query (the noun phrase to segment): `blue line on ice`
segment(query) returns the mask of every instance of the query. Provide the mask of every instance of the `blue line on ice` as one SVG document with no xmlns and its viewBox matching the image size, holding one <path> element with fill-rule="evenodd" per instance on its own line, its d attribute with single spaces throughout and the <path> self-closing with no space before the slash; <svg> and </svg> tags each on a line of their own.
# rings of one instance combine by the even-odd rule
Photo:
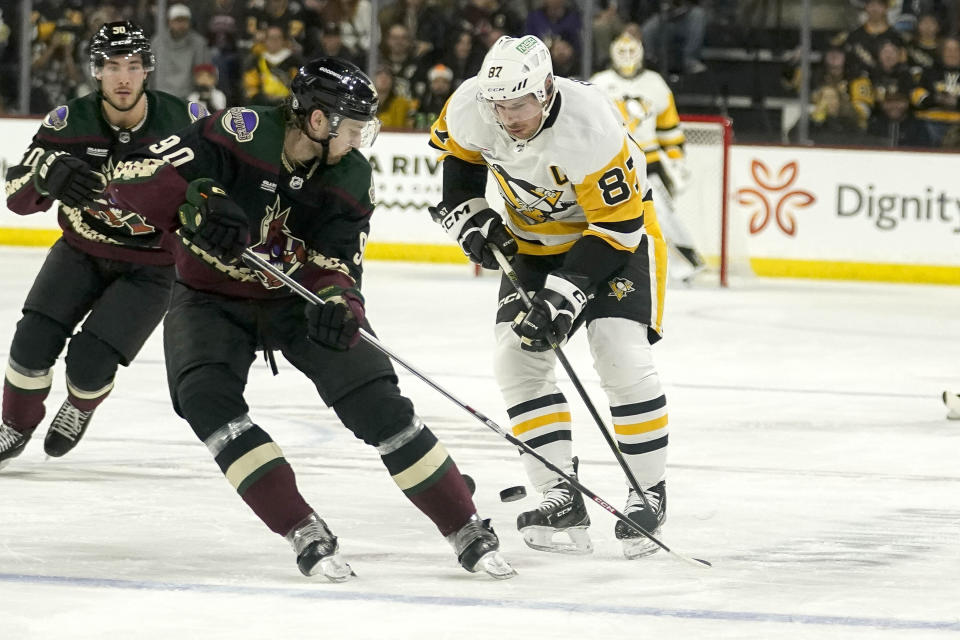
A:
<svg viewBox="0 0 960 640">
<path fill-rule="evenodd" d="M 727 621 L 821 625 L 844 627 L 871 627 L 885 629 L 907 629 L 945 631 L 960 631 L 960 621 L 914 620 L 906 619 L 735 611 L 584 604 L 566 602 L 410 595 L 345 591 L 338 589 L 295 589 L 291 588 L 161 582 L 116 579 L 0 573 L 0 582 L 28 584 L 69 586 L 83 588 L 102 588 L 153 591 L 187 592 L 236 595 L 269 595 L 285 597 L 337 601 L 362 601 L 454 607 L 503 607 L 534 610 L 555 610 L 567 612 Z"/>
</svg>

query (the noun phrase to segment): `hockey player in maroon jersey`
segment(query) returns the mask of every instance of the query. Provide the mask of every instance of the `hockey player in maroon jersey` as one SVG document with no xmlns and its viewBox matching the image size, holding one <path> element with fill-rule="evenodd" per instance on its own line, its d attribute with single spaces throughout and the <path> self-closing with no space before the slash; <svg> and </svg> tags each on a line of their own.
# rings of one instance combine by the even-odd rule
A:
<svg viewBox="0 0 960 640">
<path fill-rule="evenodd" d="M 242 499 L 271 530 L 287 539 L 295 551 L 300 572 L 340 582 L 353 576 L 329 527 L 300 494 L 292 468 L 269 433 L 251 420 L 243 391 L 256 350 L 276 351 L 312 381 L 323 400 L 358 438 L 376 448 L 392 478 L 410 501 L 427 515 L 453 547 L 461 565 L 470 572 L 483 571 L 496 578 L 511 578 L 515 571 L 499 556 L 499 541 L 488 521 L 479 519 L 468 487 L 445 447 L 415 414 L 413 404 L 400 392 L 392 365 L 384 355 L 360 339 L 359 328 L 370 329 L 360 288 L 364 252 L 374 201 L 371 165 L 355 147 L 371 145 L 378 130 L 376 91 L 367 76 L 354 65 L 335 58 L 320 58 L 301 67 L 291 86 L 292 99 L 283 106 L 228 109 L 128 158 L 116 169 L 109 193 L 120 202 L 143 213 L 148 222 L 172 234 L 178 272 L 163 330 L 168 379 L 175 410 L 187 421 Z M 245 266 L 239 258 L 247 246 L 324 299 L 325 305 L 308 305 L 273 276 Z"/>
<path fill-rule="evenodd" d="M 89 63 L 99 90 L 48 112 L 21 162 L 6 171 L 7 208 L 22 215 L 45 211 L 58 199 L 58 218 L 63 234 L 50 251 L 28 295 L 12 342 L 4 383 L 2 419 L 0 426 L 0 468 L 21 453 L 45 414 L 44 401 L 52 386 L 52 367 L 69 340 L 66 357 L 67 396 L 46 433 L 44 447 L 47 455 L 62 456 L 74 447 L 87 429 L 94 411 L 112 390 L 118 365 L 128 366 L 159 322 L 165 310 L 173 277 L 172 256 L 160 247 L 162 233 L 134 211 L 114 205 L 102 193 L 113 164 L 126 152 L 156 141 L 206 115 L 204 107 L 161 92 L 145 90 L 146 80 L 155 63 L 148 39 L 139 27 L 129 22 L 116 22 L 103 25 L 91 39 Z"/>
</svg>

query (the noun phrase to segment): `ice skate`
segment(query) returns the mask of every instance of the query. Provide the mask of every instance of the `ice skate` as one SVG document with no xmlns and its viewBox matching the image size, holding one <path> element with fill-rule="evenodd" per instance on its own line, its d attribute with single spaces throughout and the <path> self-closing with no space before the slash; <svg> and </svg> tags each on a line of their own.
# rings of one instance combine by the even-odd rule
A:
<svg viewBox="0 0 960 640">
<path fill-rule="evenodd" d="M 653 512 L 646 508 L 642 499 L 633 489 L 629 490 L 626 506 L 623 511 L 625 515 L 643 529 L 652 535 L 657 536 L 666 516 L 666 497 L 665 480 L 643 491 Z M 646 537 L 632 529 L 622 522 L 618 520 L 615 526 L 615 537 L 622 542 L 624 556 L 629 560 L 651 555 L 661 548 Z"/>
<path fill-rule="evenodd" d="M 30 435 L 25 435 L 5 423 L 0 423 L 0 469 L 4 468 L 12 459 L 20 455 L 27 443 L 30 439 Z"/>
<path fill-rule="evenodd" d="M 76 407 L 67 399 L 63 403 L 54 418 L 46 434 L 44 441 L 44 449 L 47 455 L 54 457 L 61 457 L 70 451 L 76 446 L 88 427 L 94 410 L 82 411 Z"/>
<path fill-rule="evenodd" d="M 944 391 L 942 395 L 943 402 L 948 409 L 947 418 L 951 420 L 960 420 L 960 394 L 949 391 Z"/>
<path fill-rule="evenodd" d="M 521 513 L 517 519 L 517 528 L 522 534 L 525 543 L 531 548 L 542 551 L 570 554 L 592 554 L 593 547 L 587 531 L 590 521 L 582 495 L 567 482 L 561 482 L 545 491 L 540 505 L 534 510 Z M 569 541 L 562 538 L 565 534 Z"/>
<path fill-rule="evenodd" d="M 510 579 L 518 574 L 503 557 L 499 550 L 499 540 L 492 527 L 489 519 L 482 520 L 475 514 L 467 523 L 457 531 L 447 536 L 447 540 L 455 550 L 459 562 L 463 568 L 472 573 L 482 570 L 495 579 Z"/>
<path fill-rule="evenodd" d="M 306 576 L 321 574 L 331 582 L 343 582 L 356 575 L 340 555 L 338 542 L 325 523 L 316 513 L 312 513 L 285 536 L 297 554 L 297 565 L 302 574 Z"/>
</svg>

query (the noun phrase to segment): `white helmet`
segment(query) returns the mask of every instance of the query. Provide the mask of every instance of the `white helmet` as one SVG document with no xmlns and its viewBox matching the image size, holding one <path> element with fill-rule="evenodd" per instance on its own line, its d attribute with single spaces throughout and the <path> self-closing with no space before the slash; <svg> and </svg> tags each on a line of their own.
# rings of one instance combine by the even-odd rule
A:
<svg viewBox="0 0 960 640">
<path fill-rule="evenodd" d="M 610 52 L 612 66 L 619 75 L 629 78 L 637 74 L 643 68 L 644 51 L 642 43 L 629 33 L 625 32 L 611 43 Z"/>
<path fill-rule="evenodd" d="M 548 47 L 536 36 L 529 35 L 518 38 L 503 36 L 496 41 L 484 58 L 478 76 L 479 91 L 478 98 L 481 102 L 489 103 L 521 97 L 532 93 L 540 103 L 544 116 L 548 114 L 556 94 L 554 83 L 551 57 Z"/>
</svg>

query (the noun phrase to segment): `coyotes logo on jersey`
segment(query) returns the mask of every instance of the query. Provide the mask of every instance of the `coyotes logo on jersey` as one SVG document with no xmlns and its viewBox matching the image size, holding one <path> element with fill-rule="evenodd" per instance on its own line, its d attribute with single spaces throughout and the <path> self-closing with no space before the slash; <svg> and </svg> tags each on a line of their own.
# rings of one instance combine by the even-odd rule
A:
<svg viewBox="0 0 960 640">
<path fill-rule="evenodd" d="M 260 243 L 250 247 L 252 251 L 264 255 L 265 259 L 288 275 L 292 274 L 307 262 L 307 251 L 303 241 L 293 235 L 287 225 L 287 220 L 291 210 L 291 206 L 281 210 L 279 194 L 273 205 L 267 207 L 265 216 L 261 221 Z M 282 287 L 284 282 L 270 274 L 256 269 L 255 274 L 260 278 L 265 288 L 272 289 Z"/>
</svg>

